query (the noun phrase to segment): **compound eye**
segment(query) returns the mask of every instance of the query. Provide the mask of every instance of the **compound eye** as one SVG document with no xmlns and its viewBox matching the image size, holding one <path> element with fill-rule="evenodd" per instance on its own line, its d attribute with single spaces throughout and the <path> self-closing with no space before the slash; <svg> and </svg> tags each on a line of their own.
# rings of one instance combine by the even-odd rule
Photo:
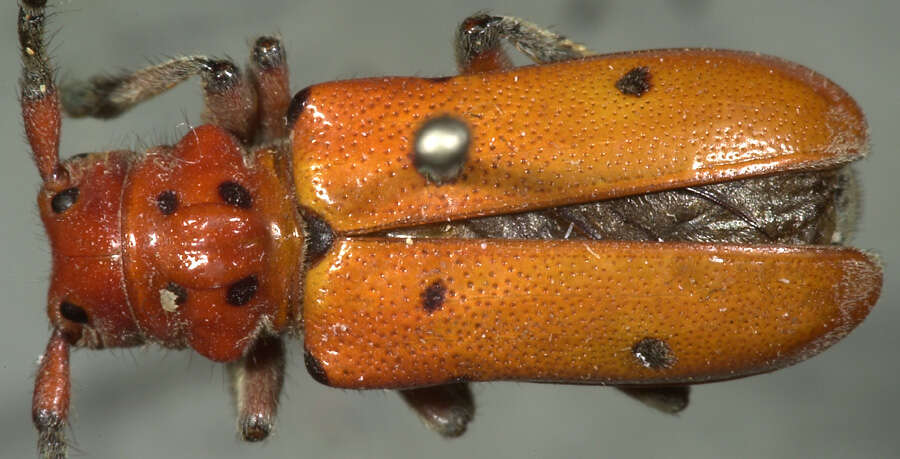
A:
<svg viewBox="0 0 900 459">
<path fill-rule="evenodd" d="M 54 212 L 58 214 L 64 212 L 77 202 L 79 191 L 78 187 L 73 187 L 64 190 L 54 195 L 51 200 L 51 207 Z"/>
<path fill-rule="evenodd" d="M 87 312 L 81 307 L 67 301 L 63 301 L 60 305 L 60 313 L 62 317 L 72 322 L 82 324 L 87 323 L 88 319 Z"/>
</svg>

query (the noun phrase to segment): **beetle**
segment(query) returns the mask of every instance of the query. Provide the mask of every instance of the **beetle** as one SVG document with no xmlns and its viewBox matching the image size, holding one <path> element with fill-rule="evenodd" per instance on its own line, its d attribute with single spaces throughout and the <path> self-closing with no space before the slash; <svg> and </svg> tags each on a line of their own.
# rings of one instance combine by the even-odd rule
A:
<svg viewBox="0 0 900 459">
<path fill-rule="evenodd" d="M 881 270 L 873 255 L 835 246 L 845 238 L 840 213 L 847 206 L 851 177 L 842 167 L 866 153 L 865 118 L 851 98 L 829 80 L 798 65 L 756 54 L 711 50 L 663 50 L 595 56 L 582 46 L 516 18 L 476 14 L 460 24 L 456 57 L 463 75 L 446 78 L 380 78 L 317 84 L 290 96 L 282 44 L 271 36 L 256 40 L 246 75 L 231 62 L 198 56 L 175 59 L 138 72 L 56 88 L 44 47 L 44 1 L 20 2 L 19 35 L 23 50 L 22 107 L 26 131 L 43 184 L 37 201 L 54 252 L 48 309 L 53 330 L 36 379 L 33 415 L 44 456 L 65 455 L 62 433 L 69 405 L 68 348 L 127 347 L 153 342 L 172 348 L 189 347 L 211 360 L 230 363 L 234 369 L 240 434 L 247 440 L 262 440 L 271 431 L 284 372 L 284 333 L 303 334 L 307 369 L 316 380 L 339 388 L 396 388 L 429 425 L 448 437 L 462 434 L 474 409 L 468 381 L 510 380 L 613 385 L 664 411 L 677 412 L 687 404 L 686 385 L 772 371 L 815 354 L 839 340 L 865 317 L 880 292 Z M 202 76 L 209 124 L 194 129 L 175 145 L 79 156 L 59 163 L 60 104 L 70 115 L 109 118 L 191 76 Z M 541 65 L 514 69 L 498 44 L 505 38 Z"/>
</svg>

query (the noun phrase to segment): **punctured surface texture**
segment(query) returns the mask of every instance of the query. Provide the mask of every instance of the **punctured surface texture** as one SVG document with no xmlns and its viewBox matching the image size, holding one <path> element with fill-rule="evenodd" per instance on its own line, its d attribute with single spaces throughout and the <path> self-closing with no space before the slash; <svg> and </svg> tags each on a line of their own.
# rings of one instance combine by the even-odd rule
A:
<svg viewBox="0 0 900 459">
<path fill-rule="evenodd" d="M 579 241 L 425 240 L 341 239 L 323 260 L 309 271 L 303 308 L 305 345 L 330 385 L 348 388 L 401 388 L 458 381 L 520 380 L 593 384 L 692 383 L 726 379 L 778 369 L 814 355 L 843 337 L 865 317 L 880 292 L 881 274 L 879 264 L 861 251 L 844 248 Z M 669 349 L 668 355 L 654 357 L 665 364 L 651 367 L 632 351 L 641 343 L 650 350 L 656 346 Z M 447 287 L 439 308 L 423 308 L 423 292 L 438 281 Z"/>
<path fill-rule="evenodd" d="M 749 53 L 711 50 L 659 50 L 601 56 L 589 59 L 447 78 L 374 78 L 313 85 L 292 129 L 294 177 L 300 203 L 320 214 L 339 232 L 358 234 L 372 230 L 570 204 L 785 171 L 828 167 L 849 162 L 865 151 L 867 140 L 866 120 L 853 100 L 838 86 L 810 69 L 776 58 Z M 412 167 L 412 147 L 417 129 L 428 119 L 449 114 L 467 123 L 472 131 L 470 158 L 456 182 L 435 187 Z M 639 97 L 621 93 L 615 83 L 636 67 L 647 67 L 650 88 Z"/>
</svg>

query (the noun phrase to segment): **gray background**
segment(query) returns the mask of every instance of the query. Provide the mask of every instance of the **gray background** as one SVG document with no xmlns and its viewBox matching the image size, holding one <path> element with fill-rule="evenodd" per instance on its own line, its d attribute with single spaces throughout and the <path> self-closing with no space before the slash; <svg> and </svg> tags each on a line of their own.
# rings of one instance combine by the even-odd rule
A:
<svg viewBox="0 0 900 459">
<path fill-rule="evenodd" d="M 388 74 L 434 76 L 454 73 L 450 40 L 457 21 L 480 8 L 523 17 L 548 25 L 601 51 L 663 47 L 705 46 L 754 50 L 798 61 L 829 76 L 856 97 L 871 121 L 873 154 L 859 167 L 867 196 L 855 245 L 880 252 L 887 268 L 882 300 L 867 321 L 842 343 L 815 359 L 773 374 L 695 388 L 693 405 L 678 418 L 662 416 L 609 389 L 509 383 L 478 384 L 474 387 L 480 411 L 467 436 L 448 442 L 425 430 L 393 393 L 329 390 L 308 378 L 294 342 L 278 431 L 266 444 L 246 445 L 236 439 L 224 369 L 188 352 L 165 352 L 154 348 L 100 352 L 79 351 L 73 354 L 74 438 L 84 457 L 305 457 L 316 458 L 491 457 L 888 457 L 900 451 L 896 417 L 900 403 L 898 350 L 898 285 L 892 269 L 900 264 L 897 238 L 898 192 L 898 61 L 900 1 L 811 3 L 680 1 L 661 2 L 519 1 L 476 0 L 348 2 L 286 0 L 230 1 L 56 1 L 54 53 L 61 76 L 84 77 L 97 71 L 143 66 L 150 58 L 188 53 L 228 54 L 243 62 L 248 42 L 257 34 L 280 32 L 288 48 L 294 90 L 324 80 Z M 0 136 L 6 143 L 0 175 L 3 317 L 0 330 L 0 457 L 33 457 L 34 438 L 29 411 L 34 364 L 48 337 L 44 306 L 50 255 L 33 204 L 39 181 L 23 139 L 16 100 L 18 68 L 13 1 L 5 0 L 0 10 L 0 120 Z M 184 132 L 187 119 L 197 124 L 201 107 L 199 85 L 195 80 L 113 122 L 64 120 L 62 154 L 171 142 Z"/>
</svg>

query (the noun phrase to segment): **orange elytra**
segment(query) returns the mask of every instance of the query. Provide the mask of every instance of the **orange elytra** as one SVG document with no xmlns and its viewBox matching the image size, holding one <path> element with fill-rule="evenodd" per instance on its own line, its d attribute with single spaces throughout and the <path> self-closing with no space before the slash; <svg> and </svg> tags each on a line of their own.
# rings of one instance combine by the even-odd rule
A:
<svg viewBox="0 0 900 459">
<path fill-rule="evenodd" d="M 328 83 L 309 87 L 291 135 L 294 163 L 294 179 L 298 200 L 328 220 L 336 230 L 356 234 L 379 229 L 544 208 L 789 171 L 834 167 L 855 160 L 867 148 L 866 123 L 857 105 L 842 89 L 807 68 L 775 58 L 748 53 L 707 50 L 663 50 L 609 55 L 492 73 L 464 75 L 447 79 L 385 78 Z M 413 138 L 423 121 L 438 115 L 450 115 L 468 124 L 473 134 L 470 157 L 458 182 L 433 187 L 407 161 Z M 646 68 L 651 87 L 639 97 L 624 94 L 615 84 L 635 68 Z"/>
<path fill-rule="evenodd" d="M 844 242 L 851 180 L 844 166 L 866 154 L 867 124 L 855 102 L 838 86 L 806 67 L 758 54 L 698 49 L 648 51 L 595 56 L 582 46 L 517 18 L 476 14 L 461 23 L 456 40 L 460 76 L 441 78 L 375 78 L 315 84 L 290 97 L 284 49 L 275 37 L 257 39 L 247 69 L 203 56 L 176 58 L 137 72 L 57 88 L 44 44 L 45 0 L 21 0 L 18 23 L 23 65 L 21 102 L 26 132 L 43 185 L 37 201 L 54 255 L 47 309 L 53 331 L 37 374 L 32 413 L 44 457 L 64 457 L 70 397 L 69 348 L 112 348 L 154 343 L 170 348 L 189 348 L 214 361 L 232 363 L 239 432 L 248 441 L 264 440 L 272 430 L 284 377 L 286 335 L 302 335 L 306 367 L 317 381 L 345 389 L 395 388 L 428 425 L 447 437 L 463 434 L 475 408 L 467 382 L 504 380 L 613 385 L 630 393 L 642 386 L 640 400 L 671 413 L 687 406 L 687 385 L 772 371 L 815 355 L 842 338 L 864 319 L 879 297 L 883 274 L 876 256 L 838 245 Z M 207 124 L 190 130 L 176 145 L 81 155 L 59 161 L 60 112 L 108 119 L 194 75 L 203 77 Z M 506 39 L 541 65 L 514 68 L 500 46 Z"/>
</svg>

